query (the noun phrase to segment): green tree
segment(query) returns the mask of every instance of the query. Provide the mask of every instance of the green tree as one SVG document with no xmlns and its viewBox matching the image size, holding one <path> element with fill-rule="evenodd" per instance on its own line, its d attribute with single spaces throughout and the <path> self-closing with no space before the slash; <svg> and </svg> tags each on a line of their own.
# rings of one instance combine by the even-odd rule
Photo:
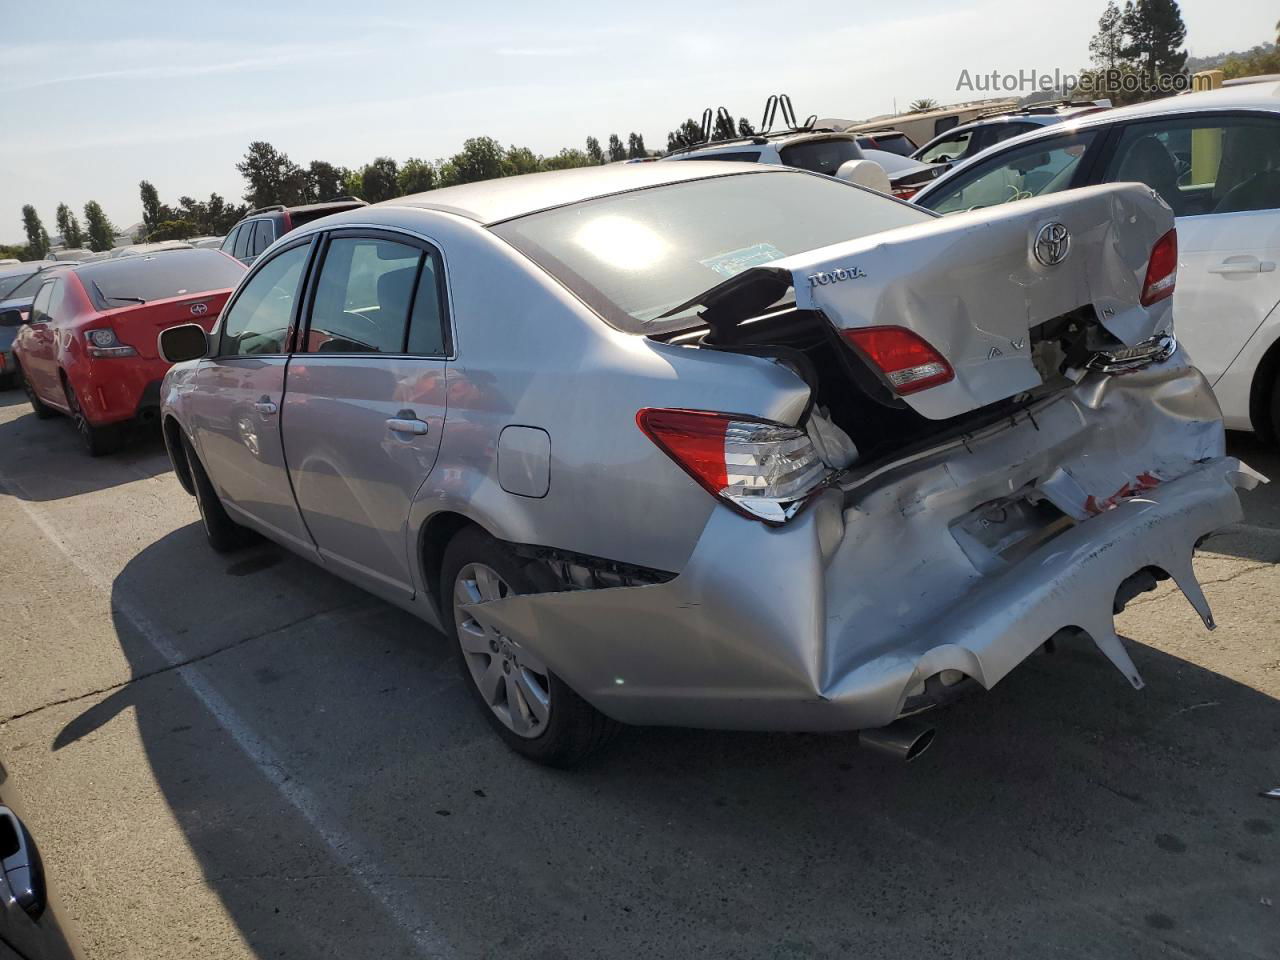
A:
<svg viewBox="0 0 1280 960">
<path fill-rule="evenodd" d="M 1123 51 L 1123 58 L 1138 65 L 1146 75 L 1153 78 L 1183 72 L 1188 53 L 1183 47 L 1186 37 L 1186 29 L 1176 0 L 1128 0 L 1123 16 L 1123 29 L 1129 41 Z"/>
<path fill-rule="evenodd" d="M 56 221 L 59 232 L 62 236 L 64 245 L 68 248 L 77 249 L 81 247 L 84 241 L 84 235 L 78 220 L 67 204 L 62 203 L 57 207 Z"/>
<path fill-rule="evenodd" d="M 243 160 L 235 165 L 248 184 L 248 188 L 243 196 L 254 208 L 280 203 L 290 205 L 301 202 L 307 183 L 306 174 L 288 159 L 287 155 L 276 150 L 269 142 L 255 141 L 250 144 Z"/>
<path fill-rule="evenodd" d="M 322 202 L 343 194 L 343 176 L 346 169 L 323 161 L 311 161 L 307 169 L 308 192 L 312 202 Z"/>
<path fill-rule="evenodd" d="M 430 162 L 417 158 L 411 157 L 401 166 L 397 175 L 397 185 L 400 196 L 424 192 L 432 190 L 436 187 L 436 171 Z"/>
<path fill-rule="evenodd" d="M 611 134 L 608 143 L 608 154 L 610 162 L 615 162 L 627 159 L 627 152 L 623 145 L 621 140 L 617 134 Z"/>
<path fill-rule="evenodd" d="M 923 112 L 935 109 L 939 106 L 938 101 L 932 98 L 921 98 L 911 102 L 908 106 L 908 112 Z"/>
<path fill-rule="evenodd" d="M 112 250 L 114 242 L 115 228 L 107 217 L 101 206 L 95 201 L 89 201 L 84 208 L 89 250 L 97 252 Z"/>
<path fill-rule="evenodd" d="M 365 166 L 361 172 L 361 197 L 372 204 L 399 196 L 397 179 L 399 170 L 395 160 L 386 156 L 376 158 L 373 162 Z"/>
<path fill-rule="evenodd" d="M 517 147 L 512 145 L 505 152 L 503 167 L 503 176 L 509 176 L 527 174 L 537 172 L 542 169 L 542 158 L 536 154 L 528 147 Z"/>
<path fill-rule="evenodd" d="M 34 207 L 28 204 L 23 206 L 22 210 L 23 224 L 27 239 L 27 248 L 31 259 L 41 259 L 45 257 L 50 247 L 49 237 Z"/>
<path fill-rule="evenodd" d="M 361 172 L 356 170 L 344 170 L 341 191 L 342 195 L 351 196 L 363 199 L 362 195 L 363 189 Z"/>
<path fill-rule="evenodd" d="M 691 118 L 686 120 L 674 131 L 669 132 L 667 138 L 667 148 L 668 152 L 676 149 L 701 143 L 705 140 L 701 125 L 697 120 Z"/>
<path fill-rule="evenodd" d="M 1100 69 L 1109 69 L 1117 67 L 1123 60 L 1126 44 L 1124 16 L 1114 0 L 1108 0 L 1107 5 L 1098 22 L 1098 30 L 1090 40 L 1089 49 L 1092 62 Z"/>
<path fill-rule="evenodd" d="M 166 240 L 184 240 L 197 235 L 200 232 L 195 222 L 182 218 L 163 220 L 149 233 L 148 242 L 158 242 Z"/>
<path fill-rule="evenodd" d="M 491 137 L 482 136 L 467 139 L 464 143 L 462 151 L 451 157 L 440 173 L 443 186 L 475 182 L 497 178 L 504 175 L 504 151 L 500 144 Z"/>
<path fill-rule="evenodd" d="M 148 181 L 144 180 L 139 183 L 140 196 L 142 207 L 142 221 L 147 234 L 154 230 L 162 220 L 161 211 L 161 202 L 156 188 Z"/>
<path fill-rule="evenodd" d="M 593 136 L 586 137 L 586 147 L 585 154 L 592 165 L 601 165 L 605 163 L 605 157 L 599 141 Z"/>
<path fill-rule="evenodd" d="M 634 132 L 629 134 L 627 151 L 625 156 L 629 159 L 642 158 L 649 156 L 644 144 L 642 135 Z M 612 156 L 613 150 L 611 140 L 610 151 Z"/>
<path fill-rule="evenodd" d="M 563 148 L 559 153 L 551 157 L 547 157 L 543 162 L 543 169 L 548 170 L 561 170 L 592 165 L 592 160 L 582 151 L 571 148 Z"/>
</svg>

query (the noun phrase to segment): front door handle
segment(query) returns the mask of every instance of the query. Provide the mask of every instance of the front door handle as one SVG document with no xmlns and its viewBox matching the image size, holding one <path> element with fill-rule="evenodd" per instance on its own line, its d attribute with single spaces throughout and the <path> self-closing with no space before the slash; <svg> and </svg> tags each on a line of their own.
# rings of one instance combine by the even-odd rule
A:
<svg viewBox="0 0 1280 960">
<path fill-rule="evenodd" d="M 389 418 L 386 422 L 389 429 L 394 432 L 419 436 L 428 434 L 428 424 L 416 418 L 398 418 Z"/>
<path fill-rule="evenodd" d="M 253 404 L 256 410 L 264 416 L 268 416 L 276 414 L 278 410 L 277 404 L 271 401 L 269 397 L 265 395 Z"/>
<path fill-rule="evenodd" d="M 1275 264 L 1271 262 L 1265 264 L 1256 257 L 1248 255 L 1243 255 L 1228 258 L 1218 264 L 1208 268 L 1208 272 L 1220 275 L 1231 275 L 1254 274 L 1262 272 L 1269 272 L 1275 270 Z"/>
</svg>

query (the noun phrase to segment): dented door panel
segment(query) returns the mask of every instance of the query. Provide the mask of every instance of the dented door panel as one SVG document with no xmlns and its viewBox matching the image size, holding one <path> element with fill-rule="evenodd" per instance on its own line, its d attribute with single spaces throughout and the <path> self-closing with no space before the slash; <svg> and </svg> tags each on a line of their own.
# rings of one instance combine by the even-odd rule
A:
<svg viewBox="0 0 1280 960">
<path fill-rule="evenodd" d="M 717 509 L 680 576 L 663 584 L 512 597 L 475 606 L 472 612 L 530 648 L 596 707 L 627 722 L 751 729 L 856 730 L 890 723 L 943 671 L 956 671 L 988 689 L 1060 630 L 1083 630 L 1134 687 L 1143 682 L 1112 626 L 1112 604 L 1121 582 L 1150 567 L 1171 575 L 1209 627 L 1213 622 L 1190 565 L 1197 541 L 1241 516 L 1237 488 L 1250 488 L 1261 478 L 1225 453 L 1216 404 L 1206 381 L 1179 352 L 1163 363 L 1122 377 L 1096 373 L 1012 419 L 851 484 L 827 490 L 784 528 L 771 529 Z M 1012 498 L 1040 506 L 1015 513 L 1024 525 L 1043 515 L 1053 528 L 1020 553 L 1016 536 L 965 542 L 963 531 L 984 508 Z"/>
</svg>

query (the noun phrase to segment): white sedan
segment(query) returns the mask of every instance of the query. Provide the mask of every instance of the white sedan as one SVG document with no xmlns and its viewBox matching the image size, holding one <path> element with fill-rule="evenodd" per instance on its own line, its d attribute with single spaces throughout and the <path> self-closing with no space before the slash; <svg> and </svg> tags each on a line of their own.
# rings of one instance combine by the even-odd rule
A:
<svg viewBox="0 0 1280 960">
<path fill-rule="evenodd" d="M 1213 385 L 1228 428 L 1250 430 L 1274 439 L 1280 432 L 1280 245 L 1280 83 L 1267 82 L 1175 97 L 1097 114 L 1008 140 L 948 172 L 918 193 L 912 202 L 944 214 L 1100 183 L 1135 180 L 1153 187 L 1175 212 L 1178 244 L 1178 277 L 1173 306 L 1179 340 Z"/>
</svg>

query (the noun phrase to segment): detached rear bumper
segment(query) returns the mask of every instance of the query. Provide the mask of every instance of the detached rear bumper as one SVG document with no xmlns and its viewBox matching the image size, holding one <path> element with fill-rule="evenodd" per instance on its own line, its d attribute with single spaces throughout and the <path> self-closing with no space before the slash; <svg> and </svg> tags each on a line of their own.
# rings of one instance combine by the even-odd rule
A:
<svg viewBox="0 0 1280 960">
<path fill-rule="evenodd" d="M 862 487 L 848 504 L 839 490 L 830 490 L 783 528 L 770 528 L 720 509 L 713 514 L 684 572 L 665 584 L 513 597 L 473 606 L 472 613 L 533 650 L 575 690 L 606 713 L 624 722 L 740 729 L 837 730 L 882 727 L 918 703 L 929 679 L 953 670 L 989 689 L 1059 630 L 1083 629 L 1136 688 L 1142 680 L 1113 629 L 1113 603 L 1120 583 L 1148 567 L 1170 574 L 1211 628 L 1212 620 L 1190 563 L 1196 542 L 1242 515 L 1236 487 L 1252 488 L 1260 478 L 1237 460 L 1222 455 L 1222 431 L 1208 385 L 1180 361 L 1121 378 L 1092 377 L 1024 419 L 924 458 Z M 1046 526 L 1038 515 L 1024 526 L 1035 535 L 1010 549 L 1008 537 L 982 545 L 966 533 L 993 511 L 1012 516 L 1027 501 L 1058 518 Z M 1115 476 L 1147 479 L 1122 487 Z"/>
</svg>

